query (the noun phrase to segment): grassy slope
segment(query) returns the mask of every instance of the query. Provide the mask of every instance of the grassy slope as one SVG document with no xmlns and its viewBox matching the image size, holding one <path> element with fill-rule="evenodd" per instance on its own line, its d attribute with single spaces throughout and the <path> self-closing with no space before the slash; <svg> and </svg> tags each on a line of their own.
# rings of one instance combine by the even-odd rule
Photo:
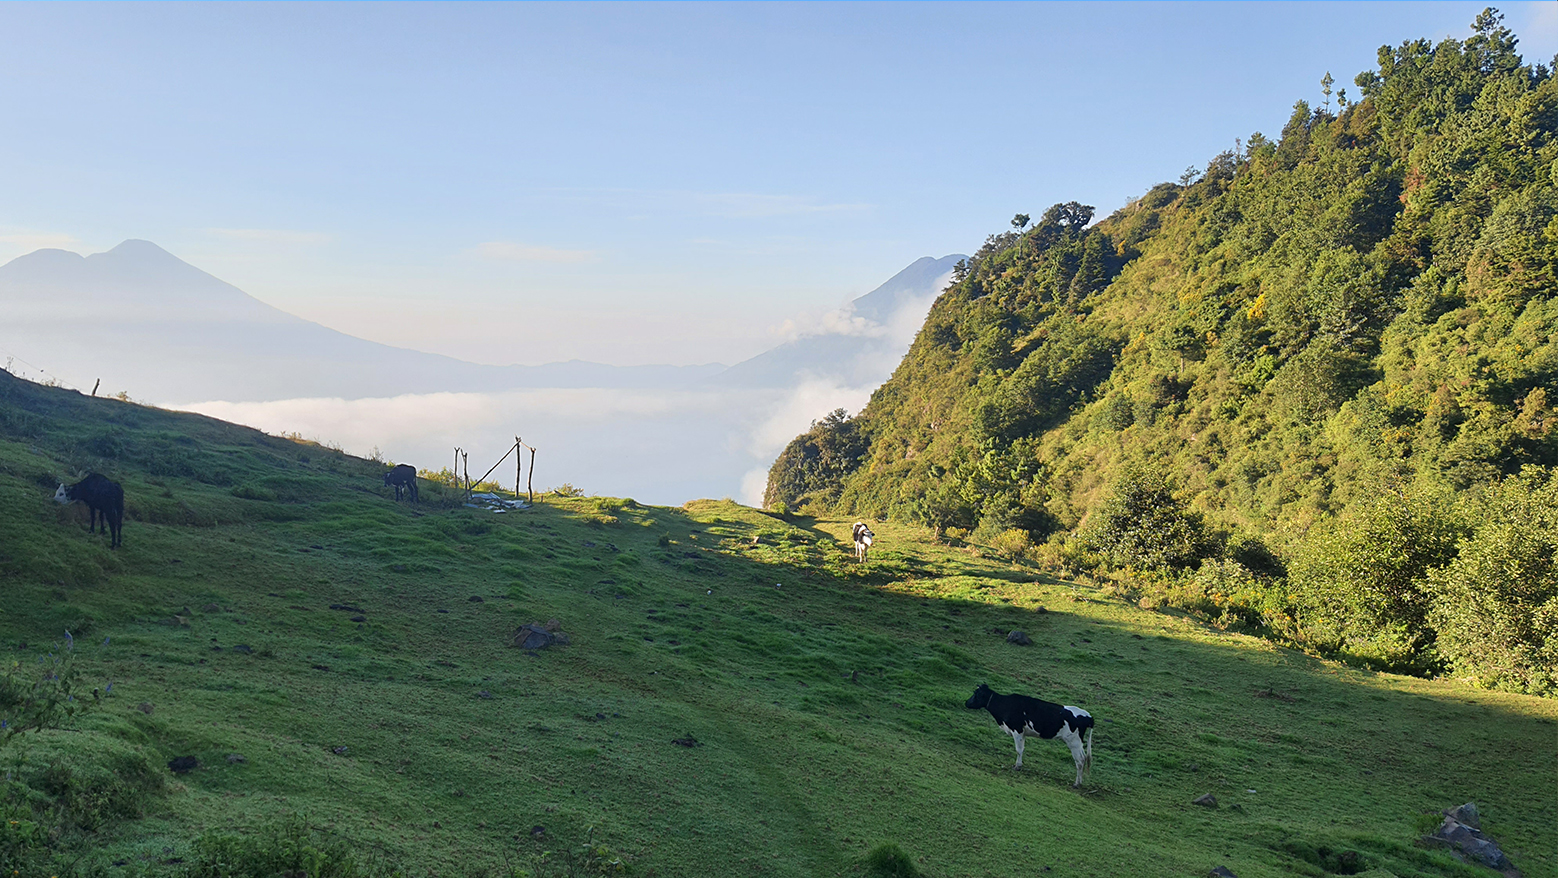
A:
<svg viewBox="0 0 1558 878">
<path fill-rule="evenodd" d="M 251 827 L 294 811 L 417 874 L 471 874 L 531 848 L 530 827 L 541 824 L 554 841 L 578 841 L 586 830 L 631 857 L 640 875 L 847 874 L 870 845 L 894 840 L 936 875 L 1201 875 L 1222 862 L 1241 876 L 1319 874 L 1317 849 L 1355 849 L 1396 874 L 1469 875 L 1477 871 L 1412 847 L 1424 813 L 1472 799 L 1526 876 L 1558 876 L 1553 827 L 1558 818 L 1558 703 L 1436 682 L 1358 672 L 1122 603 L 1098 592 L 932 543 L 923 531 L 883 523 L 877 555 L 862 569 L 846 556 L 847 521 L 785 522 L 728 502 L 697 501 L 680 510 L 551 497 L 529 512 L 499 516 L 441 501 L 431 485 L 422 509 L 391 503 L 374 464 L 214 421 L 21 384 L 0 373 L 0 653 L 28 662 L 70 626 L 86 678 L 115 685 L 104 707 L 0 752 L 24 780 L 54 759 L 87 774 L 117 758 L 147 758 L 167 777 L 163 792 L 144 798 L 145 814 L 62 839 L 83 861 L 158 869 L 203 830 Z M 1022 774 L 1011 772 L 1011 740 L 961 703 L 978 681 L 1088 707 L 1099 720 L 1092 785 L 1076 793 L 1065 747 L 1035 741 Z M 85 533 L 85 512 L 49 500 L 54 477 L 91 466 L 124 482 L 130 512 L 121 551 Z M 573 644 L 532 655 L 505 645 L 519 623 L 558 618 Z M 204 767 L 177 779 L 160 767 L 175 755 L 197 755 Z M 1035 647 L 1007 645 L 1009 628 L 1028 630 Z M 1188 804 L 1206 791 L 1223 803 L 1216 811 Z M 703 747 L 672 744 L 690 733 Z"/>
</svg>

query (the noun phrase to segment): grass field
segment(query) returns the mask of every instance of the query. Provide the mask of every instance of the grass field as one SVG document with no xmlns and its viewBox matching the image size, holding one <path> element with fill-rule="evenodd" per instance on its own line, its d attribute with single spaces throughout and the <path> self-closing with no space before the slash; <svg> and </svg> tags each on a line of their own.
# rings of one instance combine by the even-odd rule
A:
<svg viewBox="0 0 1558 878">
<path fill-rule="evenodd" d="M 600 843 L 595 865 L 623 857 L 633 875 L 824 875 L 868 874 L 867 850 L 894 842 L 924 876 L 1203 875 L 1220 864 L 1240 875 L 1487 875 L 1491 872 L 1413 845 L 1441 809 L 1472 800 L 1524 876 L 1558 876 L 1558 702 L 1345 668 L 1121 601 L 1100 590 L 932 541 L 928 532 L 888 522 L 877 526 L 879 550 L 862 566 L 848 553 L 848 521 L 782 520 L 727 501 L 696 501 L 676 510 L 605 498 L 548 496 L 531 510 L 500 515 L 467 507 L 426 482 L 421 507 L 393 503 L 379 464 L 215 421 L 30 385 L 0 372 L 0 647 L 15 680 L 35 679 L 71 633 L 81 710 L 56 729 L 11 738 L 0 750 L 9 814 L 0 854 L 20 874 L 187 875 L 222 835 L 283 839 L 289 818 L 373 864 L 415 875 L 568 874 L 567 852 Z M 1088 708 L 1098 720 L 1091 783 L 1076 791 L 1065 746 L 1033 741 L 1018 773 L 1010 738 L 963 702 L 979 682 Z M 86 509 L 52 503 L 55 483 L 91 468 L 124 483 L 128 510 L 121 550 L 86 532 Z M 518 625 L 556 619 L 571 643 L 530 653 L 509 644 Z M 168 760 L 195 756 L 200 768 L 175 776 Z M 1030 648 L 1006 643 L 1014 627 L 1033 637 Z M 1209 791 L 1219 808 L 1190 804 Z"/>
</svg>

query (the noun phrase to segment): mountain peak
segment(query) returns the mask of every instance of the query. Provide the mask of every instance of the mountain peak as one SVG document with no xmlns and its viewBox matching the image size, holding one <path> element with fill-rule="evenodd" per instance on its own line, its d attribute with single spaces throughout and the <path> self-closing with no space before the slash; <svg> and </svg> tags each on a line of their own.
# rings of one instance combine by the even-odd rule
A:
<svg viewBox="0 0 1558 878">
<path fill-rule="evenodd" d="M 154 243 L 143 239 L 127 239 L 111 249 L 106 253 L 131 254 L 158 254 L 171 257 L 173 255 Z"/>
</svg>

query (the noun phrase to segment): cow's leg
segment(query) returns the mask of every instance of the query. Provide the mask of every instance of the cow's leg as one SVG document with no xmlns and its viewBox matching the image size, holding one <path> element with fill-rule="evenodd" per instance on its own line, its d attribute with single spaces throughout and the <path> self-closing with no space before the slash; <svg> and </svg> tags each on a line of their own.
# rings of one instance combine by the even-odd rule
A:
<svg viewBox="0 0 1558 878">
<path fill-rule="evenodd" d="M 1068 727 L 1063 727 L 1057 737 L 1065 741 L 1072 753 L 1076 769 L 1076 779 L 1073 786 L 1080 787 L 1084 779 L 1084 770 L 1089 761 L 1081 736 Z"/>
<path fill-rule="evenodd" d="M 98 524 L 100 512 L 96 507 L 89 505 L 89 533 L 98 533 Z M 106 513 L 103 516 L 103 531 L 107 532 Z"/>
<path fill-rule="evenodd" d="M 1025 741 L 1023 733 L 1014 731 L 1013 735 L 1017 758 L 1016 762 L 1014 766 L 1014 770 L 1019 770 L 1022 766 L 1022 760 L 1024 749 Z"/>
</svg>

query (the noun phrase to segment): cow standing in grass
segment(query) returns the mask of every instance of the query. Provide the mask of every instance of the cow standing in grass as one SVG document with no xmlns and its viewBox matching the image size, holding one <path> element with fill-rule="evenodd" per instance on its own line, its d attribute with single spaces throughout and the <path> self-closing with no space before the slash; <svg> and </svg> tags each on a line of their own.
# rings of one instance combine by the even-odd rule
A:
<svg viewBox="0 0 1558 878">
<path fill-rule="evenodd" d="M 852 533 L 857 562 L 865 562 L 868 551 L 873 544 L 874 534 L 864 522 L 858 520 L 852 527 Z"/>
<path fill-rule="evenodd" d="M 1018 757 L 1014 769 L 1021 769 L 1025 735 L 1033 734 L 1045 739 L 1059 738 L 1070 747 L 1076 767 L 1076 779 L 1073 786 L 1080 787 L 1091 766 L 1093 718 L 1087 711 L 1077 707 L 1061 705 L 1017 694 L 1001 695 L 982 683 L 964 705 L 969 709 L 987 709 L 1003 730 L 1013 736 Z"/>
<path fill-rule="evenodd" d="M 396 466 L 384 475 L 384 486 L 394 486 L 396 502 L 400 502 L 403 490 L 408 493 L 410 501 L 414 503 L 418 502 L 418 495 L 416 471 L 415 467 L 407 464 L 401 464 Z"/>
<path fill-rule="evenodd" d="M 89 532 L 96 532 L 100 515 L 102 523 L 102 532 L 110 534 L 111 540 L 110 548 L 116 548 L 122 544 L 122 523 L 124 508 L 124 494 L 120 485 L 99 474 L 91 473 L 75 485 L 60 484 L 53 498 L 58 502 L 67 505 L 77 500 L 86 504 L 90 510 Z"/>
</svg>

